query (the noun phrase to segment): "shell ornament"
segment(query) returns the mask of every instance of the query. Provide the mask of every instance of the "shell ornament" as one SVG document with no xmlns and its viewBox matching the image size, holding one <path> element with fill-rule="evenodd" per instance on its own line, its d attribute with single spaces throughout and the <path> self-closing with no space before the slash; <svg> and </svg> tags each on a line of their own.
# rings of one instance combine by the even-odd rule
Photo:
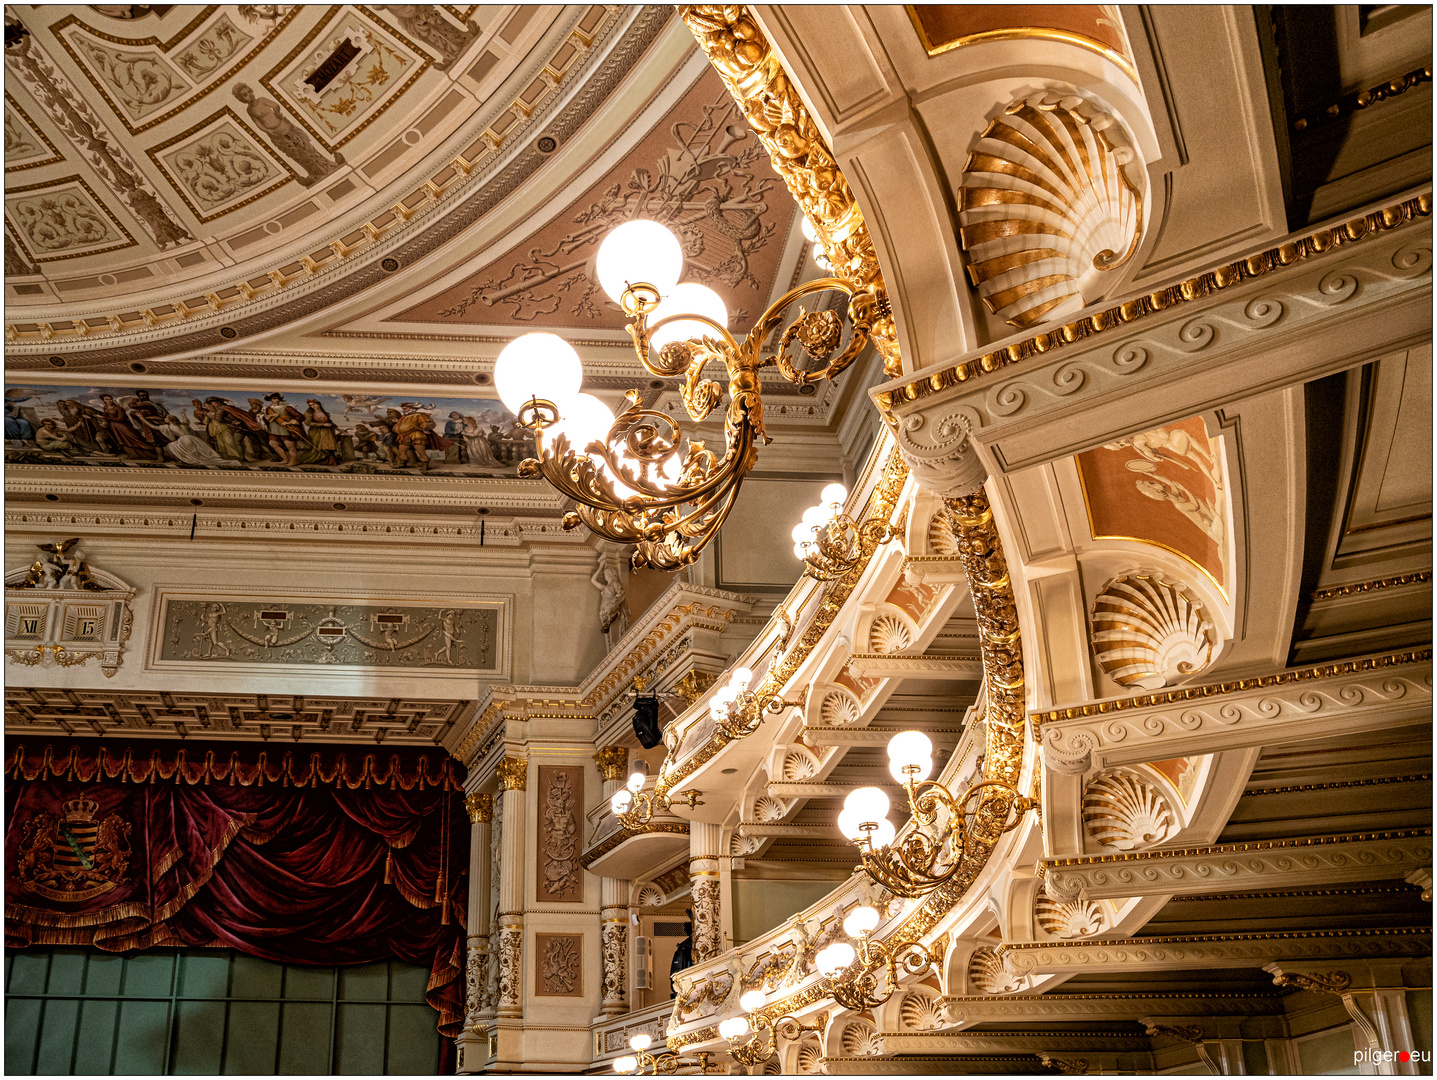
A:
<svg viewBox="0 0 1437 1080">
<path fill-rule="evenodd" d="M 894 615 L 882 615 L 875 619 L 870 630 L 870 645 L 873 652 L 881 654 L 891 654 L 900 652 L 911 644 L 912 636 L 908 626 Z"/>
<path fill-rule="evenodd" d="M 787 811 L 788 807 L 785 801 L 766 795 L 760 795 L 753 804 L 753 821 L 761 823 L 779 821 Z"/>
<path fill-rule="evenodd" d="M 1153 690 L 1183 682 L 1211 665 L 1217 641 L 1215 627 L 1204 606 L 1184 583 L 1156 573 L 1123 575 L 1106 584 L 1094 600 L 1091 641 L 1095 659 L 1103 671 L 1122 686 Z"/>
<path fill-rule="evenodd" d="M 1069 902 L 1058 901 L 1048 897 L 1040 897 L 1035 905 L 1036 921 L 1043 930 L 1054 937 L 1065 939 L 1088 937 L 1101 933 L 1109 928 L 1108 918 L 1101 905 L 1087 900 L 1080 900 Z"/>
<path fill-rule="evenodd" d="M 934 555 L 948 557 L 959 555 L 959 545 L 951 524 L 946 514 L 941 512 L 930 522 L 927 533 L 930 551 Z"/>
<path fill-rule="evenodd" d="M 823 724 L 831 726 L 840 726 L 857 722 L 861 711 L 858 701 L 850 693 L 837 688 L 826 695 L 820 708 L 820 714 Z"/>
<path fill-rule="evenodd" d="M 664 899 L 664 891 L 654 885 L 644 885 L 639 889 L 635 899 L 636 906 L 647 907 L 656 907 L 662 904 Z"/>
<path fill-rule="evenodd" d="M 866 1021 L 854 1020 L 844 1030 L 841 1037 L 841 1046 L 844 1053 L 850 1056 L 877 1056 L 883 1053 L 882 1042 L 875 1027 Z"/>
<path fill-rule="evenodd" d="M 1097 111 L 1080 98 L 1046 91 L 1013 103 L 989 123 L 966 162 L 959 196 L 960 238 L 969 277 L 988 309 L 1018 329 L 1075 312 L 1105 295 L 1117 281 L 1112 272 L 1128 262 L 1137 249 L 1142 233 L 1142 196 L 1123 167 L 1134 161 L 1133 149 L 1112 140 L 1121 132 L 1113 118 Z"/>
<path fill-rule="evenodd" d="M 1020 976 L 1011 971 L 993 947 L 984 946 L 976 950 L 971 956 L 968 967 L 968 978 L 970 985 L 980 993 L 994 995 L 1014 993 L 1026 988 L 1028 980 L 1025 976 Z"/>
<path fill-rule="evenodd" d="M 901 1026 L 905 1029 L 918 1030 L 937 1030 L 945 1025 L 945 1017 L 941 1004 L 936 996 L 925 991 L 915 990 L 905 995 L 901 1002 L 900 1011 Z"/>
<path fill-rule="evenodd" d="M 1117 770 L 1096 776 L 1084 789 L 1081 814 L 1089 835 L 1102 845 L 1124 851 L 1139 849 L 1163 843 L 1177 831 L 1177 819 L 1166 798 L 1158 790 L 1135 775 L 1124 770 Z"/>
<path fill-rule="evenodd" d="M 815 1040 L 810 1039 L 801 1044 L 796 1055 L 796 1061 L 797 1069 L 800 1074 L 819 1074 L 823 1055 L 821 1045 Z"/>
<path fill-rule="evenodd" d="M 795 749 L 786 754 L 783 762 L 781 774 L 784 781 L 801 781 L 814 776 L 818 769 L 818 764 L 814 757 L 806 751 L 801 749 Z"/>
</svg>

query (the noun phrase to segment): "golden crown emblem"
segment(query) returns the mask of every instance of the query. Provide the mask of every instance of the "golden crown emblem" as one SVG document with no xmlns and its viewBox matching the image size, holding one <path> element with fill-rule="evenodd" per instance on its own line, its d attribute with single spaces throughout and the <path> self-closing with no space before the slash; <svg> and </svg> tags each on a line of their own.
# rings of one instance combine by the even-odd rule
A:
<svg viewBox="0 0 1437 1080">
<path fill-rule="evenodd" d="M 83 797 L 65 802 L 63 806 L 66 822 L 77 821 L 93 821 L 95 813 L 99 810 L 99 802 Z"/>
</svg>

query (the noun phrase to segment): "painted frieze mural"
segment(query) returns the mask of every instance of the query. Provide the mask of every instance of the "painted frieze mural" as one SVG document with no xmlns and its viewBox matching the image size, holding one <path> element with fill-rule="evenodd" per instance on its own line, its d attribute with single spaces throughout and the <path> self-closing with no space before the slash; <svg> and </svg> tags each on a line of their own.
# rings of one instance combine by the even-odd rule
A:
<svg viewBox="0 0 1437 1080">
<path fill-rule="evenodd" d="M 731 325 L 741 326 L 767 302 L 795 210 L 793 200 L 772 169 L 769 158 L 716 73 L 709 69 L 651 132 L 619 164 L 546 225 L 460 283 L 394 317 L 392 321 L 622 329 L 627 320 L 589 276 L 593 256 L 608 231 L 631 218 L 647 218 L 667 225 L 681 241 L 685 260 L 685 278 L 714 288 L 728 304 Z"/>
<path fill-rule="evenodd" d="M 498 670 L 502 610 L 497 606 L 434 606 L 276 601 L 260 602 L 223 598 L 165 598 L 162 641 L 157 652 L 160 662 L 333 665 L 372 667 L 432 668 L 487 672 Z"/>
<path fill-rule="evenodd" d="M 1135 540 L 1175 552 L 1204 571 L 1222 590 L 1229 558 L 1230 526 L 1221 444 L 1208 436 L 1201 417 L 1191 417 L 1177 423 L 1131 436 L 1076 455 L 1093 537 Z"/>
<path fill-rule="evenodd" d="M 536 455 L 534 439 L 499 402 L 487 399 L 405 399 L 377 395 L 180 389 L 25 385 L 5 388 L 5 457 L 8 464 L 99 465 L 181 469 L 287 471 L 367 474 L 429 472 L 468 477 L 513 476 L 521 460 Z"/>
</svg>

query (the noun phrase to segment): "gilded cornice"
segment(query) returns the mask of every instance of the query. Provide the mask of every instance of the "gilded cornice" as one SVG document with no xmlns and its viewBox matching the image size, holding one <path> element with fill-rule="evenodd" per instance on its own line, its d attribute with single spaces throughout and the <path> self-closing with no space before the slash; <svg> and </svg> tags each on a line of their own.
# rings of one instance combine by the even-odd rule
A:
<svg viewBox="0 0 1437 1080">
<path fill-rule="evenodd" d="M 1310 597 L 1314 602 L 1318 602 L 1416 584 L 1430 584 L 1433 574 L 1429 571 L 1399 575 L 1385 578 L 1330 587 L 1313 592 Z"/>
<path fill-rule="evenodd" d="M 1183 859 L 1198 856 L 1217 856 L 1298 849 L 1306 849 L 1366 842 L 1432 837 L 1432 828 L 1409 830 L 1401 830 L 1268 840 L 1183 848 L 1161 849 L 1061 858 L 1044 858 L 1038 864 L 1046 869 L 1087 866 L 1138 861 L 1149 862 L 1170 859 Z"/>
<path fill-rule="evenodd" d="M 1344 222 L 1314 231 L 1159 290 L 1145 294 L 1047 331 L 1024 338 L 998 349 L 923 375 L 905 384 L 873 395 L 885 421 L 891 428 L 898 423 L 893 409 L 900 403 L 913 402 L 1025 360 L 1152 317 L 1171 308 L 1177 308 L 1247 280 L 1281 273 L 1336 249 L 1400 227 L 1431 214 L 1432 198 L 1430 191 Z"/>
<path fill-rule="evenodd" d="M 1070 719 L 1095 717 L 1125 710 L 1152 707 L 1246 692 L 1311 680 L 1339 677 L 1387 668 L 1431 661 L 1433 653 L 1430 648 L 1356 660 L 1315 665 L 1272 675 L 1193 687 L 1100 702 L 1054 710 L 1030 713 L 1029 718 L 1036 729 L 1047 723 Z"/>
<path fill-rule="evenodd" d="M 688 822 L 660 822 L 650 821 L 644 825 L 633 829 L 622 827 L 599 843 L 583 852 L 580 857 L 580 863 L 586 870 L 596 861 L 628 840 L 638 836 L 656 834 L 688 835 L 690 830 Z"/>
<path fill-rule="evenodd" d="M 470 760 L 470 755 L 490 731 L 496 720 L 502 721 L 503 702 L 492 701 L 474 722 L 470 729 L 453 752 L 453 756 L 467 765 Z"/>
<path fill-rule="evenodd" d="M 884 372 L 894 378 L 902 372 L 894 324 L 872 240 L 851 189 L 798 92 L 748 10 L 742 6 L 695 5 L 680 7 L 680 14 L 767 150 L 775 169 L 818 234 L 836 276 L 859 293 L 870 292 L 878 302 L 881 317 L 872 328 L 871 339 L 883 358 Z"/>
</svg>

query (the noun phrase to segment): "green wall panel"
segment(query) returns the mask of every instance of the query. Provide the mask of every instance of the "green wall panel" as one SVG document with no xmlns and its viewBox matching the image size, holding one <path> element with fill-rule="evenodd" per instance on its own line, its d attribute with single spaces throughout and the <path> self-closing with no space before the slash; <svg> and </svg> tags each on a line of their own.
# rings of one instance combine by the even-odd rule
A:
<svg viewBox="0 0 1437 1080">
<path fill-rule="evenodd" d="M 434 1073 L 438 1066 L 440 1043 L 434 1011 L 424 1002 L 428 970 L 393 961 L 348 968 L 322 968 L 278 964 L 217 949 L 155 950 L 125 956 L 60 947 L 6 951 L 6 1072 L 13 1074 L 129 1074 L 222 1075 Z"/>
</svg>

